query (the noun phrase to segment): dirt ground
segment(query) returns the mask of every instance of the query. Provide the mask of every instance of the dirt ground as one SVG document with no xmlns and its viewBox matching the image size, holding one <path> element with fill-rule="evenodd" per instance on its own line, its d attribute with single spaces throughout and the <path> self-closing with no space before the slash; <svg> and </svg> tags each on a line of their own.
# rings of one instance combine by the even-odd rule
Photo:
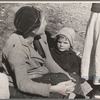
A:
<svg viewBox="0 0 100 100">
<path fill-rule="evenodd" d="M 48 25 L 47 24 L 46 30 L 50 31 L 51 34 L 53 34 L 57 33 L 58 30 L 65 26 L 71 27 L 75 30 L 76 34 L 76 36 L 74 50 L 80 52 L 81 54 L 80 56 L 82 57 L 83 48 L 84 44 L 85 32 L 88 21 L 90 16 L 91 8 L 91 3 L 59 3 L 55 2 L 57 3 L 0 3 L 0 60 L 1 62 L 1 58 L 2 48 L 5 42 L 8 38 L 15 30 L 13 23 L 14 16 L 16 11 L 22 6 L 27 5 L 35 6 L 41 9 L 44 13 L 45 14 Z"/>
</svg>

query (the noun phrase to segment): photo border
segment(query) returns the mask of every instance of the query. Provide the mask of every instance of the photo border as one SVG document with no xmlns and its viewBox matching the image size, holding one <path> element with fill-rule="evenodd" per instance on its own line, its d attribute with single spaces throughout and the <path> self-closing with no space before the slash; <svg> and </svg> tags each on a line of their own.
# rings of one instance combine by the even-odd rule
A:
<svg viewBox="0 0 100 100">
<path fill-rule="evenodd" d="M 79 3 L 80 2 L 80 3 L 100 3 L 100 0 L 96 0 L 94 1 L 94 0 L 79 0 L 78 2 L 77 0 L 0 0 L 0 3 L 72 3 L 73 2 L 73 3 Z M 5 99 L 5 100 L 19 100 L 19 99 Z M 78 99 L 78 100 L 91 100 L 91 99 Z M 42 99 L 32 99 L 32 100 L 42 100 Z M 20 100 L 29 100 L 29 99 L 20 99 Z M 61 99 L 53 99 L 53 100 L 61 100 Z M 51 99 L 47 99 L 47 98 L 45 100 L 51 100 Z M 97 99 L 93 99 L 93 100 L 97 100 Z M 73 99 L 70 99 L 70 100 L 73 100 Z M 74 100 L 77 100 L 77 99 L 74 99 Z M 43 100 L 45 99 L 43 98 Z M 2 100 L 2 99 L 1 99 Z M 66 99 L 67 100 L 67 99 Z M 69 99 L 68 100 L 69 100 Z"/>
</svg>

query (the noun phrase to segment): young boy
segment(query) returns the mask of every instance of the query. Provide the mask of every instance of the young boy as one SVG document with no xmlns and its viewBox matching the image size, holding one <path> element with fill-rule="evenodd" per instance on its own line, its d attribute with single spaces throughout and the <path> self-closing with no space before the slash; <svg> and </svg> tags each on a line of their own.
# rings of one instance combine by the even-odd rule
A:
<svg viewBox="0 0 100 100">
<path fill-rule="evenodd" d="M 71 28 L 65 27 L 63 28 L 59 31 L 57 35 L 54 36 L 55 41 L 55 45 L 54 48 L 49 49 L 51 50 L 51 54 L 56 63 L 63 69 L 69 73 L 69 76 L 70 74 L 73 78 L 74 76 L 78 77 L 81 82 L 81 86 L 85 95 L 87 95 L 92 89 L 91 87 L 84 79 L 80 78 L 80 66 L 81 60 L 76 54 L 73 50 L 74 41 L 75 37 L 75 31 Z"/>
</svg>

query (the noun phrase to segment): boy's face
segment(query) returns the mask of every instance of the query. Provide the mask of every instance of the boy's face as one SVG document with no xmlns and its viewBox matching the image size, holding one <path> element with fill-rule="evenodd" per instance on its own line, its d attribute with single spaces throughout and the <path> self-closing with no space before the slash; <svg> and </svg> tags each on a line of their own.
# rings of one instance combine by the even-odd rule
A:
<svg viewBox="0 0 100 100">
<path fill-rule="evenodd" d="M 66 38 L 62 38 L 58 39 L 57 43 L 57 47 L 59 51 L 64 51 L 69 50 L 70 46 L 70 44 L 69 40 L 65 37 Z"/>
</svg>

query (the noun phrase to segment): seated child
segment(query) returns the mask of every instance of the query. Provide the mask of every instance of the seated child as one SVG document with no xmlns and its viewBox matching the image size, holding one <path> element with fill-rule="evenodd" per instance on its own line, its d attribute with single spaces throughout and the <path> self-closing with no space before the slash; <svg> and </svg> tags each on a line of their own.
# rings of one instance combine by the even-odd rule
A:
<svg viewBox="0 0 100 100">
<path fill-rule="evenodd" d="M 73 49 L 75 34 L 74 30 L 71 28 L 65 27 L 61 29 L 58 33 L 59 34 L 56 34 L 54 38 L 55 38 L 55 44 L 54 48 L 52 48 L 50 49 L 51 53 L 52 56 L 55 61 L 60 67 L 66 71 L 71 75 L 72 75 L 72 78 L 74 75 L 78 75 L 76 76 L 80 79 L 81 83 L 85 83 L 84 85 L 82 84 L 83 91 L 85 95 L 89 93 L 92 89 L 88 83 L 87 82 L 86 83 L 84 79 L 80 78 L 80 60 L 79 58 L 73 50 Z M 89 86 L 87 87 L 83 86 L 85 85 Z"/>
<path fill-rule="evenodd" d="M 60 67 L 66 71 L 70 73 L 76 73 L 78 76 L 80 73 L 79 74 L 80 70 L 80 60 L 79 58 L 73 50 L 73 44 L 74 46 L 73 40 L 74 42 L 75 33 L 73 29 L 65 27 L 66 28 L 61 29 L 55 37 L 55 43 L 56 41 L 55 46 L 54 48 L 51 48 L 51 52 L 53 59 L 57 62 Z"/>
</svg>

